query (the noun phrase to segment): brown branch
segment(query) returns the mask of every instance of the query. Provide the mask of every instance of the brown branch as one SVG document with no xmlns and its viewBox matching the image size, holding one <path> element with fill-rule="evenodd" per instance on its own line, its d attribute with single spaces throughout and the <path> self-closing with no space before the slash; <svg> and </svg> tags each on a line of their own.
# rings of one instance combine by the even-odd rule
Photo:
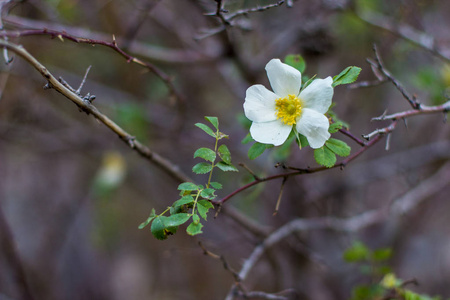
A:
<svg viewBox="0 0 450 300">
<path fill-rule="evenodd" d="M 129 52 L 148 58 L 154 61 L 179 64 L 186 64 L 199 63 L 212 60 L 220 54 L 219 52 L 208 52 L 208 54 L 186 49 L 181 49 L 158 46 L 154 46 L 150 44 L 141 42 L 135 40 L 130 42 L 125 38 L 116 36 L 117 40 L 121 40 L 123 45 L 130 45 L 127 48 Z M 16 16 L 10 15 L 4 18 L 4 22 L 14 27 L 24 30 L 38 29 L 43 30 L 47 28 L 51 28 L 60 32 L 69 32 L 75 36 L 88 36 L 92 39 L 101 40 L 107 40 L 111 38 L 111 35 L 100 32 L 93 31 L 82 27 L 63 25 L 59 23 L 47 22 L 40 20 L 34 20 Z"/>
<path fill-rule="evenodd" d="M 64 31 L 59 31 L 47 29 L 29 29 L 31 30 L 8 31 L 4 31 L 0 32 L 0 37 L 6 38 L 7 37 L 16 37 L 14 38 L 29 36 L 36 36 L 40 35 L 49 36 L 53 39 L 57 38 L 63 41 L 68 40 L 73 42 L 82 44 L 99 45 L 107 47 L 118 53 L 127 60 L 128 63 L 133 62 L 149 70 L 164 82 L 168 88 L 171 94 L 177 101 L 181 108 L 179 109 L 184 109 L 184 99 L 176 89 L 173 83 L 173 78 L 168 75 L 160 69 L 152 64 L 130 55 L 119 47 L 114 36 L 112 36 L 112 42 L 105 42 L 107 41 L 79 37 L 72 35 Z"/>
<path fill-rule="evenodd" d="M 228 27 L 236 26 L 230 21 L 240 16 L 245 16 L 250 13 L 257 12 L 261 12 L 272 8 L 281 6 L 286 0 L 280 0 L 275 3 L 263 6 L 258 6 L 250 8 L 238 10 L 232 13 L 228 13 L 230 12 L 224 8 L 225 4 L 225 0 L 216 0 L 217 3 L 215 12 L 207 13 L 203 15 L 217 17 L 220 21 L 221 25 L 215 28 L 207 30 L 205 33 L 198 36 L 195 38 L 198 40 L 209 37 L 224 31 Z"/>
<path fill-rule="evenodd" d="M 373 48 L 375 54 L 376 66 L 381 73 L 390 81 L 394 84 L 394 85 L 401 93 L 405 99 L 409 102 L 413 109 L 419 109 L 420 107 L 420 103 L 416 101 L 415 97 L 410 95 L 403 86 L 384 66 L 381 59 L 377 49 L 376 45 L 374 45 Z"/>
<path fill-rule="evenodd" d="M 326 217 L 307 219 L 296 219 L 289 222 L 275 231 L 264 240 L 261 244 L 254 248 L 253 252 L 245 261 L 239 273 L 239 277 L 241 281 L 245 280 L 253 267 L 254 267 L 267 249 L 280 242 L 295 232 L 303 232 L 307 231 L 328 229 L 345 232 L 356 232 L 364 228 L 402 215 L 411 211 L 423 201 L 430 198 L 434 194 L 440 191 L 450 183 L 450 161 L 435 173 L 417 186 L 401 197 L 395 200 L 390 207 L 383 207 L 369 211 L 363 213 L 346 219 L 342 219 L 331 217 Z M 232 300 L 237 291 L 235 286 L 232 286 L 227 296 L 226 300 Z"/>
<path fill-rule="evenodd" d="M 345 135 L 350 138 L 361 146 L 365 146 L 366 144 L 366 143 L 357 137 L 355 136 L 349 131 L 343 128 L 342 128 L 338 130 L 340 131 L 339 132 Z"/>
<path fill-rule="evenodd" d="M 450 111 L 450 101 L 448 101 L 444 103 L 445 104 L 434 106 L 429 106 L 421 105 L 419 109 L 415 109 L 401 112 L 389 115 L 387 115 L 383 114 L 382 116 L 378 117 L 372 118 L 372 121 L 390 120 L 394 120 L 403 119 L 413 116 L 425 114 L 440 113 L 438 112 L 446 113 Z"/>
<path fill-rule="evenodd" d="M 12 233 L 11 229 L 8 224 L 0 204 L 0 245 L 3 249 L 2 253 L 5 253 L 7 260 L 12 268 L 12 275 L 19 288 L 21 295 L 20 299 L 25 300 L 31 300 L 35 299 L 32 293 L 26 277 L 25 269 L 21 259 L 18 252 Z"/>
<path fill-rule="evenodd" d="M 275 3 L 263 6 L 259 6 L 252 8 L 242 9 L 230 14 L 226 16 L 226 21 L 229 22 L 233 19 L 239 16 L 246 15 L 253 12 L 259 12 L 267 10 L 273 8 L 281 6 L 285 1 L 283 0 L 281 0 Z"/>
<path fill-rule="evenodd" d="M 391 33 L 409 41 L 422 48 L 443 59 L 448 62 L 450 62 L 450 56 L 446 54 L 437 46 L 437 42 L 432 36 L 425 33 L 417 30 L 406 24 L 397 23 L 393 20 L 383 15 L 371 12 L 366 12 L 366 13 L 357 15 L 360 19 L 374 26 L 381 28 L 390 32 Z"/>
<path fill-rule="evenodd" d="M 90 101 L 82 98 L 64 85 L 49 72 L 46 68 L 21 46 L 0 39 L 0 46 L 5 47 L 19 55 L 37 70 L 48 82 L 47 86 L 54 89 L 70 100 L 78 106 L 80 110 L 84 111 L 85 113 L 93 115 L 96 119 L 102 123 L 115 133 L 131 148 L 160 168 L 170 176 L 178 181 L 191 181 L 191 179 L 180 170 L 177 166 L 173 164 L 167 159 L 152 151 L 137 140 L 108 117 L 100 112 L 96 107 L 92 105 Z"/>
</svg>

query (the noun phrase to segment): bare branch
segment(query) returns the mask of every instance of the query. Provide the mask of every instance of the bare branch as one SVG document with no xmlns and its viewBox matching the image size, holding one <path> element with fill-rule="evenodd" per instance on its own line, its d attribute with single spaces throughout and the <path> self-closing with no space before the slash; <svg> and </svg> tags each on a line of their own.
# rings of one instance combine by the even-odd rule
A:
<svg viewBox="0 0 450 300">
<path fill-rule="evenodd" d="M 425 33 L 417 30 L 406 24 L 397 23 L 393 20 L 386 16 L 379 14 L 371 12 L 365 12 L 367 13 L 357 15 L 360 19 L 372 25 L 386 30 L 417 45 L 429 51 L 435 55 L 443 59 L 448 62 L 450 62 L 450 55 L 445 53 L 437 46 L 437 42 L 432 36 Z"/>
<path fill-rule="evenodd" d="M 331 217 L 327 217 L 308 219 L 296 219 L 286 224 L 269 235 L 261 244 L 256 247 L 244 263 L 239 273 L 239 278 L 244 282 L 251 270 L 259 260 L 267 249 L 278 243 L 295 232 L 303 232 L 307 231 L 329 229 L 346 232 L 355 232 L 374 224 L 382 222 L 389 218 L 397 217 L 409 212 L 419 205 L 423 201 L 429 198 L 434 194 L 440 191 L 450 183 L 450 163 L 447 163 L 434 174 L 407 193 L 403 196 L 395 200 L 393 205 L 387 208 L 385 207 L 365 212 L 359 215 L 346 219 L 342 219 Z M 236 287 L 232 286 L 226 299 L 231 300 L 236 292 Z"/>
<path fill-rule="evenodd" d="M 180 106 L 184 107 L 185 100 L 178 92 L 173 83 L 173 78 L 168 75 L 156 66 L 152 64 L 130 55 L 119 47 L 114 36 L 112 42 L 105 42 L 107 41 L 78 37 L 64 32 L 47 29 L 41 29 L 37 30 L 31 29 L 33 30 L 11 31 L 6 31 L 0 32 L 0 37 L 19 37 L 41 35 L 46 35 L 55 38 L 64 39 L 77 43 L 95 45 L 101 45 L 112 49 L 126 59 L 128 63 L 133 62 L 149 70 L 164 82 L 170 91 L 171 95 L 175 98 Z"/>
<path fill-rule="evenodd" d="M 384 114 L 379 117 L 372 118 L 372 121 L 393 120 L 404 119 L 408 117 L 425 114 L 429 114 L 438 113 L 440 112 L 445 113 L 450 111 L 450 101 L 448 101 L 444 103 L 445 104 L 435 106 L 431 106 L 421 105 L 419 109 L 410 110 L 393 114 L 389 115 Z"/>
<path fill-rule="evenodd" d="M 83 87 L 87 78 L 87 76 L 92 66 L 90 65 L 87 69 L 81 83 L 79 87 L 75 93 L 78 95 L 80 95 L 82 87 Z"/>
<path fill-rule="evenodd" d="M 188 64 L 208 61 L 214 58 L 221 53 L 214 53 L 208 52 L 208 54 L 200 52 L 197 50 L 181 49 L 158 46 L 154 46 L 150 44 L 141 42 L 134 40 L 131 42 L 121 37 L 115 37 L 127 46 L 128 51 L 137 55 L 148 58 L 154 61 L 179 64 Z M 92 31 L 92 30 L 80 27 L 63 25 L 59 23 L 47 22 L 40 20 L 34 20 L 16 16 L 10 15 L 4 18 L 4 22 L 21 30 L 8 32 L 20 32 L 24 30 L 43 30 L 47 28 L 51 28 L 59 32 L 69 32 L 75 36 L 84 37 L 88 36 L 92 39 L 105 41 L 111 38 L 111 36 L 104 33 Z"/>
<path fill-rule="evenodd" d="M 46 68 L 21 46 L 0 39 L 0 46 L 7 48 L 19 55 L 41 73 L 44 78 L 48 81 L 48 86 L 54 89 L 73 102 L 83 111 L 88 114 L 91 114 L 98 120 L 114 132 L 131 148 L 160 168 L 173 178 L 179 181 L 191 181 L 191 179 L 186 175 L 175 165 L 165 158 L 154 152 L 142 144 L 127 132 L 106 116 L 99 111 L 96 107 L 92 105 L 90 101 L 85 100 L 68 88 L 53 76 Z"/>
<path fill-rule="evenodd" d="M 267 10 L 273 8 L 281 6 L 285 1 L 283 0 L 281 0 L 276 3 L 263 6 L 259 6 L 252 8 L 245 9 L 239 10 L 235 12 L 230 14 L 225 18 L 227 22 L 229 22 L 233 19 L 239 16 L 246 15 L 253 12 L 259 12 Z"/>
<path fill-rule="evenodd" d="M 414 109 L 419 109 L 420 107 L 420 103 L 416 101 L 415 97 L 410 95 L 399 81 L 396 79 L 394 77 L 384 66 L 378 52 L 376 45 L 374 45 L 373 48 L 375 55 L 375 56 L 377 67 L 387 79 L 393 83 L 397 89 L 401 92 L 403 96 L 410 104 Z"/>
</svg>

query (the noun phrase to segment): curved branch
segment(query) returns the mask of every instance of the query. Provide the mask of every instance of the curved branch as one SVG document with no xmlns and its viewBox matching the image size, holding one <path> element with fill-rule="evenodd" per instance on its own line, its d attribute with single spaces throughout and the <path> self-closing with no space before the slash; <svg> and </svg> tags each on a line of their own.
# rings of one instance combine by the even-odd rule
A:
<svg viewBox="0 0 450 300">
<path fill-rule="evenodd" d="M 450 183 L 450 161 L 434 174 L 404 195 L 396 200 L 390 207 L 383 207 L 360 214 L 346 219 L 342 219 L 331 217 L 327 217 L 307 219 L 296 219 L 291 221 L 275 231 L 264 240 L 261 244 L 254 248 L 253 252 L 245 261 L 238 275 L 241 282 L 246 279 L 249 273 L 259 260 L 267 249 L 280 242 L 295 232 L 301 232 L 313 230 L 329 229 L 346 232 L 355 232 L 367 227 L 381 222 L 389 218 L 400 216 L 409 212 L 419 205 L 423 201 L 444 188 Z M 236 291 L 236 285 L 232 286 L 225 300 L 232 300 Z"/>
<path fill-rule="evenodd" d="M 115 133 L 131 148 L 160 168 L 173 178 L 179 181 L 191 181 L 189 177 L 182 172 L 179 167 L 170 162 L 169 160 L 154 152 L 137 140 L 108 117 L 100 112 L 96 107 L 92 105 L 90 101 L 82 98 L 57 80 L 46 68 L 21 46 L 0 39 L 0 46 L 5 47 L 19 55 L 37 70 L 41 73 L 44 78 L 48 81 L 48 86 L 54 89 L 73 102 L 84 112 L 92 115 Z"/>
<path fill-rule="evenodd" d="M 211 202 L 219 206 L 227 201 L 237 194 L 253 186 L 263 182 L 269 181 L 280 178 L 285 178 L 310 173 L 315 173 L 335 168 L 342 168 L 355 159 L 379 141 L 384 135 L 393 131 L 397 123 L 393 122 L 390 126 L 379 130 L 378 135 L 373 139 L 366 143 L 356 152 L 352 155 L 330 168 L 324 167 L 324 166 L 313 168 L 302 169 L 290 168 L 295 170 L 295 171 L 279 174 L 278 174 L 263 178 L 255 178 L 255 180 L 239 188 L 230 194 L 221 199 L 217 201 L 213 201 Z"/>
<path fill-rule="evenodd" d="M 63 41 L 66 39 L 76 43 L 105 46 L 113 50 L 118 53 L 127 60 L 128 63 L 133 62 L 149 70 L 164 82 L 170 91 L 171 95 L 175 97 L 179 104 L 184 106 L 184 99 L 176 89 L 173 83 L 173 78 L 154 65 L 132 56 L 123 50 L 118 46 L 114 35 L 112 36 L 113 40 L 112 42 L 105 42 L 107 41 L 79 37 L 69 34 L 64 31 L 59 31 L 47 29 L 28 29 L 30 30 L 8 31 L 4 31 L 0 32 L 0 37 L 6 38 L 7 37 L 16 37 L 33 36 L 42 35 L 49 36 L 52 38 L 57 38 Z"/>
</svg>

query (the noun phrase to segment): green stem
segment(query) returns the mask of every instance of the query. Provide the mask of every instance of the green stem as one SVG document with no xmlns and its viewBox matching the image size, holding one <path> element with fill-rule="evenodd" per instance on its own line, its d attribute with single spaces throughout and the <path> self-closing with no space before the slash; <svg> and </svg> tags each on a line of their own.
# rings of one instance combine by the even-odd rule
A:
<svg viewBox="0 0 450 300">
<path fill-rule="evenodd" d="M 215 166 L 214 162 L 215 160 L 210 164 L 212 164 L 212 168 L 209 174 L 208 182 L 207 183 L 206 188 L 209 188 L 212 176 L 213 171 Z M 218 143 L 219 137 L 218 139 L 219 134 L 219 130 L 217 128 L 216 137 L 214 152 L 216 153 L 216 158 L 217 156 L 217 149 Z"/>
</svg>

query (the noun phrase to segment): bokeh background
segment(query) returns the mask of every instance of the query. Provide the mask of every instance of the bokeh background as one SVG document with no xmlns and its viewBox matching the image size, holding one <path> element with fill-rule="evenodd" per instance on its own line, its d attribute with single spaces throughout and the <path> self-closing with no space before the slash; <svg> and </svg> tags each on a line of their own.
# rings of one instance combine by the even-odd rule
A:
<svg viewBox="0 0 450 300">
<path fill-rule="evenodd" d="M 335 75 L 349 65 L 362 67 L 360 80 L 376 79 L 365 59 L 373 56 L 372 46 L 376 44 L 387 69 L 427 106 L 445 103 L 450 83 L 450 63 L 394 34 L 364 21 L 364 16 L 376 14 L 384 21 L 393 20 L 434 37 L 438 46 L 450 54 L 450 1 L 441 0 L 347 1 L 343 0 L 297 1 L 237 18 L 225 31 L 214 32 L 222 25 L 217 17 L 206 15 L 216 11 L 216 1 L 142 0 L 28 0 L 8 3 L 1 11 L 5 29 L 45 28 L 63 31 L 77 36 L 112 41 L 114 35 L 119 46 L 129 53 L 155 65 L 171 76 L 185 104 L 175 101 L 164 82 L 146 69 L 127 61 L 109 48 L 76 43 L 46 36 L 34 36 L 9 39 L 22 45 L 55 75 L 77 88 L 88 67 L 92 66 L 82 92 L 96 95 L 94 105 L 154 151 L 163 155 L 200 183 L 207 178 L 191 174 L 194 151 L 200 147 L 212 147 L 215 141 L 193 125 L 206 115 L 219 117 L 221 131 L 231 136 L 227 142 L 235 164 L 244 163 L 260 176 L 276 174 L 284 171 L 273 166 L 279 162 L 302 168 L 316 166 L 310 149 L 297 150 L 294 145 L 288 158 L 271 149 L 252 162 L 246 157 L 250 144 L 241 144 L 248 131 L 242 107 L 246 88 L 258 82 L 270 87 L 263 67 L 273 57 L 283 58 L 288 54 L 301 54 L 307 62 L 306 74 L 322 78 Z M 14 59 L 11 64 L 0 63 L 0 202 L 2 214 L 0 241 L 0 299 L 26 299 L 18 271 L 21 267 L 34 299 L 223 299 L 235 281 L 231 272 L 225 269 L 222 262 L 204 254 L 199 241 L 210 251 L 225 257 L 230 267 L 237 271 L 253 249 L 262 239 L 225 214 L 210 214 L 202 235 L 190 238 L 182 229 L 164 242 L 154 239 L 149 229 L 138 230 L 138 225 L 147 218 L 152 208 L 160 212 L 176 200 L 178 182 L 134 152 L 113 133 L 54 90 L 44 90 L 45 79 L 22 59 L 9 52 Z M 244 284 L 247 289 L 273 292 L 293 288 L 292 299 L 350 299 L 352 287 L 371 280 L 360 273 L 357 266 L 344 262 L 341 254 L 357 239 L 373 248 L 388 247 L 394 251 L 389 265 L 403 279 L 416 278 L 420 285 L 411 288 L 419 292 L 450 297 L 450 185 L 433 186 L 432 181 L 419 204 L 406 215 L 390 218 L 350 235 L 328 229 L 299 233 L 272 247 L 251 272 Z M 386 152 L 383 140 L 342 170 L 336 169 L 292 178 L 286 183 L 279 213 L 273 216 L 281 181 L 266 182 L 239 194 L 226 203 L 269 232 L 294 219 L 330 216 L 346 218 L 386 206 L 433 176 L 450 158 L 450 131 L 443 114 L 410 117 L 405 127 L 401 123 L 390 137 L 390 150 Z M 391 83 L 353 90 L 341 85 L 334 90 L 335 111 L 357 137 L 389 124 L 370 120 L 386 111 L 390 113 L 408 110 L 409 105 Z M 241 167 L 239 173 L 215 173 L 215 180 L 225 184 L 218 197 L 223 197 L 252 179 Z M 268 5 L 275 1 L 230 1 L 223 1 L 230 13 L 247 8 Z M 15 245 L 21 266 L 12 261 L 10 244 Z M 344 136 L 336 134 L 356 150 L 360 147 Z"/>
</svg>

